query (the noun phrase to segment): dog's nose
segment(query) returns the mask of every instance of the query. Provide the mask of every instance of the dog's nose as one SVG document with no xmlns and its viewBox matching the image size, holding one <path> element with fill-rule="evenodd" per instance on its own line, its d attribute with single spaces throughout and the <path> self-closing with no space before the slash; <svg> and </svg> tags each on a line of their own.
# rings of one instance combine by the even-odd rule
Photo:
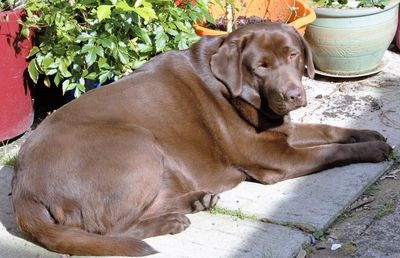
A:
<svg viewBox="0 0 400 258">
<path fill-rule="evenodd" d="M 285 93 L 285 97 L 286 101 L 297 107 L 305 106 L 307 105 L 305 95 L 303 89 L 302 89 L 299 87 L 292 87 Z"/>
</svg>

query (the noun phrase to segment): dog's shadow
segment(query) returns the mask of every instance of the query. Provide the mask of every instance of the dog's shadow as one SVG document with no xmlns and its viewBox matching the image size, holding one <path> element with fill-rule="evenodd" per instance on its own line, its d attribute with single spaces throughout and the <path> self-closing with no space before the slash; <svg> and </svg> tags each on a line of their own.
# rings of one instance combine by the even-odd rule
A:
<svg viewBox="0 0 400 258">
<path fill-rule="evenodd" d="M 6 230 L 6 231 L 15 236 L 20 237 L 26 239 L 26 238 L 18 228 L 18 225 L 17 227 L 11 200 L 11 181 L 14 169 L 6 166 L 0 169 L 0 231 Z"/>
</svg>

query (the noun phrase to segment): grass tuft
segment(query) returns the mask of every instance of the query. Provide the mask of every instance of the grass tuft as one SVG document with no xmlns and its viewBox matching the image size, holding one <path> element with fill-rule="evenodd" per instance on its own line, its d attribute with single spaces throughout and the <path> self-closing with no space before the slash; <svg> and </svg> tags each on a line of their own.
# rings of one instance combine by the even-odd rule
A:
<svg viewBox="0 0 400 258">
<path fill-rule="evenodd" d="M 374 217 L 375 220 L 378 220 L 389 214 L 393 213 L 395 211 L 396 205 L 396 204 L 395 200 L 390 200 L 385 203 L 384 204 Z"/>
<path fill-rule="evenodd" d="M 210 208 L 210 213 L 213 214 L 219 214 L 226 215 L 242 220 L 247 220 L 254 221 L 258 220 L 256 216 L 251 214 L 245 214 L 240 208 L 235 210 L 232 210 L 230 209 L 217 206 L 216 206 L 211 209 Z"/>
<path fill-rule="evenodd" d="M 7 147 L 4 147 L 0 154 L 0 165 L 10 166 L 14 166 L 16 162 L 17 156 L 17 154 L 10 154 L 7 149 Z"/>
</svg>

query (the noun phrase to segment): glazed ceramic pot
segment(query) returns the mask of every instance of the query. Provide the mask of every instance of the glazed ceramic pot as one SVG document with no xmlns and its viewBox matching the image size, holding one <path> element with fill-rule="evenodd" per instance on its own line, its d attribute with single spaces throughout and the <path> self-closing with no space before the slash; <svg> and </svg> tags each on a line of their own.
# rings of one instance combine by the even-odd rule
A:
<svg viewBox="0 0 400 258">
<path fill-rule="evenodd" d="M 378 67 L 382 59 L 396 32 L 398 20 L 398 2 L 390 5 L 383 9 L 375 8 L 340 9 L 328 8 L 319 8 L 315 10 L 317 18 L 313 23 L 309 24 L 305 36 L 312 49 L 315 67 L 319 70 L 326 73 L 334 75 L 355 75 L 364 74 L 374 70 Z"/>
</svg>

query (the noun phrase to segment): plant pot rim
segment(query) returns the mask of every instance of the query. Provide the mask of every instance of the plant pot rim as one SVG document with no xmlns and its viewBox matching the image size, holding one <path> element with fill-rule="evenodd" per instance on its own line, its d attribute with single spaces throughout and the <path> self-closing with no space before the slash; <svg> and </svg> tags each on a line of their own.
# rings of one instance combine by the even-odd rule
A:
<svg viewBox="0 0 400 258">
<path fill-rule="evenodd" d="M 22 7 L 18 7 L 11 10 L 4 11 L 0 11 L 0 22 L 12 21 L 17 20 L 24 14 L 25 14 L 25 9 Z M 6 18 L 7 17 L 9 18 Z"/>
<path fill-rule="evenodd" d="M 312 8 L 303 0 L 294 0 L 299 4 L 305 9 L 304 13 L 306 13 L 301 17 L 300 17 L 293 21 L 287 24 L 292 26 L 299 31 L 302 31 L 301 34 L 304 34 L 304 30 L 307 25 L 311 23 L 316 19 L 316 15 L 313 8 Z M 206 28 L 198 19 L 194 25 L 193 23 L 193 27 L 195 30 L 197 35 L 202 36 L 216 36 L 225 35 L 228 33 L 225 31 L 217 30 Z"/>
<path fill-rule="evenodd" d="M 315 12 L 318 18 L 337 18 L 354 17 L 358 17 L 371 15 L 387 11 L 387 10 L 397 7 L 400 2 L 400 0 L 395 0 L 384 8 L 371 7 L 365 8 L 342 9 L 334 8 L 317 8 L 316 7 Z"/>
</svg>

